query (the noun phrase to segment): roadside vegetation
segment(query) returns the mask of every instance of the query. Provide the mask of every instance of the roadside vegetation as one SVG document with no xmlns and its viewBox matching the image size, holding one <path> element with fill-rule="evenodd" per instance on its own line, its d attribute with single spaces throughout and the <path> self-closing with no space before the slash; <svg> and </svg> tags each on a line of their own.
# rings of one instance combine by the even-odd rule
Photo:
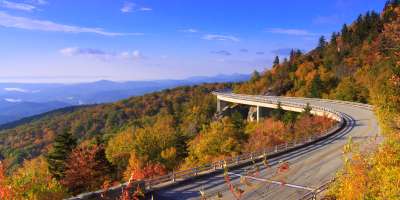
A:
<svg viewBox="0 0 400 200">
<path fill-rule="evenodd" d="M 239 113 L 233 113 L 231 117 L 226 117 L 221 120 L 211 123 L 209 127 L 200 132 L 193 140 L 189 142 L 188 152 L 188 156 L 185 160 L 184 167 L 193 167 L 200 164 L 204 164 L 219 160 L 223 160 L 229 157 L 240 155 L 241 153 L 252 152 L 260 150 L 287 142 L 295 141 L 312 136 L 317 136 L 332 128 L 335 123 L 335 121 L 325 117 L 311 115 L 304 112 L 300 114 L 282 110 L 279 115 L 270 114 L 273 116 L 268 116 L 258 123 L 254 122 L 245 121 Z M 282 120 L 289 118 L 291 120 Z"/>
<path fill-rule="evenodd" d="M 0 132 L 0 151 L 3 158 L 0 167 L 0 199 L 56 199 L 113 184 L 117 181 L 125 181 L 131 178 L 138 179 L 160 175 L 172 170 L 184 168 L 268 146 L 327 130 L 334 123 L 326 118 L 310 116 L 306 114 L 298 115 L 287 112 L 274 112 L 258 124 L 246 121 L 241 113 L 234 113 L 217 121 L 213 121 L 216 103 L 210 91 L 226 88 L 233 88 L 236 93 L 267 94 L 337 99 L 373 104 L 385 141 L 374 151 L 362 152 L 352 142 L 344 152 L 345 165 L 332 185 L 327 198 L 336 199 L 400 199 L 400 0 L 392 0 L 387 2 L 382 13 L 369 12 L 359 16 L 352 24 L 346 25 L 338 32 L 333 32 L 329 42 L 321 36 L 317 48 L 307 53 L 294 49 L 287 60 L 276 57 L 272 68 L 260 73 L 256 71 L 249 82 L 234 84 L 208 84 L 191 87 L 181 87 L 131 98 L 114 103 L 78 109 L 70 112 L 54 113 L 15 127 Z"/>
<path fill-rule="evenodd" d="M 333 33 L 329 43 L 321 37 L 318 47 L 309 53 L 304 55 L 297 51 L 292 52 L 289 60 L 281 62 L 276 61 L 273 69 L 265 72 L 246 84 L 236 86 L 235 91 L 239 93 L 246 93 L 255 94 L 271 92 L 291 96 L 302 96 L 345 100 L 372 104 L 376 113 L 384 140 L 382 144 L 375 148 L 377 138 L 371 138 L 369 151 L 360 151 L 359 145 L 350 143 L 344 154 L 345 165 L 343 170 L 339 172 L 327 198 L 332 199 L 400 199 L 400 64 L 400 0 L 391 0 L 386 2 L 384 9 L 381 13 L 368 12 L 360 16 L 351 25 L 344 25 L 341 31 Z"/>
</svg>

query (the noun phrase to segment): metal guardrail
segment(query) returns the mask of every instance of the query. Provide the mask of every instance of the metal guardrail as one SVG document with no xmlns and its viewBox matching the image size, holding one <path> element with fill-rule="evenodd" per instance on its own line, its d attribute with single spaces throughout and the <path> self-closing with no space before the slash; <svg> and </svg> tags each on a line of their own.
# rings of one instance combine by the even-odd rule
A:
<svg viewBox="0 0 400 200">
<path fill-rule="evenodd" d="M 330 184 L 335 180 L 330 180 L 332 181 L 329 181 L 319 187 L 314 190 L 307 193 L 298 200 L 317 200 L 318 195 L 319 195 L 328 189 Z"/>
<path fill-rule="evenodd" d="M 315 98 L 297 97 L 284 97 L 282 98 L 293 99 L 301 99 L 305 100 L 318 101 L 323 102 L 321 101 L 337 103 L 341 104 L 350 105 L 357 107 L 359 107 L 370 110 L 373 110 L 373 106 L 372 105 L 356 102 L 352 102 L 340 100 L 324 99 Z M 282 97 L 274 96 L 267 96 L 265 97 L 271 97 L 280 98 Z"/>
<path fill-rule="evenodd" d="M 248 163 L 254 160 L 262 159 L 266 156 L 270 157 L 284 153 L 309 144 L 316 142 L 337 132 L 345 123 L 343 114 L 334 110 L 333 109 L 319 106 L 310 105 L 313 110 L 317 110 L 327 112 L 335 115 L 338 122 L 335 126 L 318 136 L 314 136 L 303 138 L 293 141 L 265 148 L 255 152 L 247 153 L 234 157 L 229 157 L 224 160 L 217 161 L 185 170 L 174 171 L 162 176 L 150 178 L 143 180 L 146 191 L 150 191 L 159 186 L 163 186 L 205 174 L 217 171 L 223 171 L 224 162 L 229 168 Z M 298 108 L 303 108 L 307 105 L 303 103 L 297 103 L 286 101 L 282 101 L 278 98 L 274 99 L 266 98 L 266 96 L 240 95 L 229 93 L 225 93 L 213 92 L 213 94 L 243 100 L 275 104 L 281 103 L 282 106 L 288 106 Z"/>
<path fill-rule="evenodd" d="M 144 188 L 144 182 L 142 181 L 135 181 L 129 186 L 128 187 L 128 183 L 126 183 L 111 187 L 107 189 L 103 189 L 95 191 L 83 193 L 73 197 L 66 199 L 67 200 L 92 200 L 105 199 L 103 200 L 110 199 L 109 197 L 116 197 L 121 196 L 121 195 L 124 191 L 128 192 L 132 194 L 136 191 L 137 187 L 142 188 Z M 117 198 L 112 198 L 115 199 Z"/>
<path fill-rule="evenodd" d="M 228 91 L 214 91 L 216 92 L 211 92 L 216 95 L 227 96 L 233 96 L 236 98 L 238 98 L 238 96 L 244 96 L 250 99 L 257 97 L 258 98 L 263 98 L 263 99 L 267 98 L 272 99 L 276 99 L 276 101 L 280 101 L 279 99 L 285 98 L 286 99 L 300 99 L 314 101 L 318 101 L 322 102 L 323 101 L 327 102 L 331 102 L 349 105 L 349 104 L 356 107 L 360 107 L 365 109 L 372 110 L 373 108 L 373 106 L 372 105 L 356 102 L 352 102 L 340 100 L 324 99 L 314 98 L 300 97 L 280 96 L 276 96 L 256 95 L 252 95 L 238 94 L 234 94 Z"/>
<path fill-rule="evenodd" d="M 214 95 L 235 99 L 263 103 L 275 104 L 276 106 L 279 102 L 282 106 L 286 106 L 303 109 L 307 104 L 305 103 L 300 103 L 290 102 L 286 100 L 282 100 L 282 98 L 274 96 L 269 96 L 253 95 L 235 94 L 229 93 L 213 92 Z M 330 108 L 312 105 L 309 106 L 313 109 L 311 110 L 324 111 L 335 115 L 339 118 L 336 119 L 339 121 L 343 118 L 341 113 L 334 110 Z M 290 98 L 294 98 L 296 97 L 292 97 Z"/>
</svg>

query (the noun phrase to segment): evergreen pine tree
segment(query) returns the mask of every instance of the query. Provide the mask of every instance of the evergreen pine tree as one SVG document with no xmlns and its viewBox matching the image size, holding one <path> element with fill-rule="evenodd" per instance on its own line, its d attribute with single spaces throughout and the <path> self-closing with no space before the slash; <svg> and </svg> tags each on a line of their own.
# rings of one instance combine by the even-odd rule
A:
<svg viewBox="0 0 400 200">
<path fill-rule="evenodd" d="M 342 38 L 345 43 L 348 43 L 350 40 L 350 36 L 351 36 L 348 28 L 346 24 L 344 24 L 341 31 Z"/>
<path fill-rule="evenodd" d="M 321 92 L 322 88 L 321 88 L 323 84 L 321 80 L 319 75 L 317 75 L 312 81 L 311 86 L 310 97 L 315 98 L 320 98 L 321 96 Z"/>
<path fill-rule="evenodd" d="M 337 36 L 336 32 L 333 32 L 331 38 L 331 44 L 335 46 L 337 45 Z"/>
<path fill-rule="evenodd" d="M 279 65 L 280 61 L 278 56 L 276 56 L 273 63 L 273 66 L 275 66 Z"/>
<path fill-rule="evenodd" d="M 295 51 L 294 49 L 291 49 L 290 54 L 289 60 L 292 62 L 294 61 L 296 56 Z"/>
<path fill-rule="evenodd" d="M 287 111 L 289 112 L 285 112 L 284 117 L 283 115 L 282 121 L 287 125 L 293 126 L 296 121 L 297 117 L 298 114 L 295 112 Z"/>
<path fill-rule="evenodd" d="M 244 127 L 244 122 L 243 117 L 241 113 L 237 111 L 236 111 L 232 113 L 231 119 L 234 126 L 237 130 L 241 131 Z"/>
<path fill-rule="evenodd" d="M 322 49 L 327 45 L 325 44 L 327 44 L 324 36 L 321 36 L 319 39 L 318 47 L 317 48 L 321 50 Z"/>
<path fill-rule="evenodd" d="M 296 57 L 300 57 L 302 55 L 302 51 L 299 49 L 298 48 L 295 52 Z"/>
<path fill-rule="evenodd" d="M 64 177 L 65 168 L 66 160 L 68 159 L 69 155 L 76 145 L 76 141 L 70 133 L 66 131 L 64 131 L 64 132 L 56 136 L 55 141 L 54 139 L 53 149 L 49 152 L 47 156 L 46 156 L 50 172 L 52 173 L 53 177 L 59 180 Z"/>
</svg>

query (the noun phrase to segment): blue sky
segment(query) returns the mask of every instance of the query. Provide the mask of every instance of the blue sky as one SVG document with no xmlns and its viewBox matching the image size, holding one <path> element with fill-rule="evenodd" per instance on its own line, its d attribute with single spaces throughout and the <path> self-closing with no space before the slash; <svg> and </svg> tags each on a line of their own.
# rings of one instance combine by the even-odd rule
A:
<svg viewBox="0 0 400 200">
<path fill-rule="evenodd" d="M 121 81 L 131 80 L 178 79 L 194 76 L 239 73 L 250 73 L 254 70 L 262 70 L 269 67 L 275 55 L 285 56 L 285 52 L 292 47 L 307 51 L 315 46 L 320 35 L 329 36 L 332 31 L 338 31 L 344 23 L 350 23 L 361 13 L 371 10 L 380 11 L 386 1 L 368 0 L 334 0 L 330 1 L 310 0 L 299 0 L 283 1 L 261 0 L 242 1 L 222 0 L 112 0 L 0 0 L 0 82 L 78 82 L 104 79 Z"/>
</svg>

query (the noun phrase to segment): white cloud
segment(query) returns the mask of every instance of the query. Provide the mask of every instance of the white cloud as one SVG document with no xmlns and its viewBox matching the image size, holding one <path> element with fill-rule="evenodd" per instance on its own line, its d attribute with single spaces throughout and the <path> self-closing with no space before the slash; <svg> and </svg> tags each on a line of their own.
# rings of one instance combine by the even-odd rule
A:
<svg viewBox="0 0 400 200">
<path fill-rule="evenodd" d="M 218 51 L 212 51 L 211 53 L 219 55 L 228 56 L 232 55 L 233 54 L 228 51 L 224 50 L 220 50 Z"/>
<path fill-rule="evenodd" d="M 15 103 L 22 102 L 22 100 L 20 99 L 6 98 L 3 99 L 8 102 Z"/>
<path fill-rule="evenodd" d="M 107 32 L 100 28 L 94 28 L 74 26 L 55 23 L 55 22 L 41 20 L 37 20 L 23 17 L 13 16 L 3 12 L 0 12 L 0 26 L 12 28 L 16 28 L 28 30 L 34 30 L 54 32 L 77 33 L 92 33 L 107 36 L 115 36 L 138 35 L 143 35 L 143 33 L 129 33 Z"/>
<path fill-rule="evenodd" d="M 135 59 L 135 60 L 143 58 L 143 56 L 141 52 L 137 50 L 135 50 L 131 52 L 123 52 L 119 54 L 119 58 L 120 57 L 127 59 Z"/>
<path fill-rule="evenodd" d="M 26 93 L 30 91 L 20 88 L 4 88 L 5 91 L 12 92 L 19 92 Z"/>
<path fill-rule="evenodd" d="M 36 7 L 32 5 L 24 3 L 20 3 L 12 2 L 5 0 L 0 0 L 0 7 L 2 7 L 15 10 L 28 11 L 32 11 L 36 9 Z"/>
<path fill-rule="evenodd" d="M 15 92 L 28 93 L 37 93 L 41 91 L 39 90 L 28 90 L 21 88 L 13 87 L 11 88 L 4 88 L 5 91 L 11 92 Z"/>
<path fill-rule="evenodd" d="M 231 41 L 236 42 L 241 41 L 238 38 L 230 35 L 222 35 L 212 34 L 208 34 L 204 36 L 203 35 L 203 39 L 208 40 L 212 40 L 227 41 Z"/>
<path fill-rule="evenodd" d="M 126 13 L 132 12 L 134 7 L 137 5 L 131 2 L 125 2 L 122 7 L 121 10 L 121 12 Z"/>
<path fill-rule="evenodd" d="M 195 33 L 200 32 L 196 29 L 190 28 L 189 29 L 185 29 L 181 30 L 182 32 L 191 33 Z"/>
<path fill-rule="evenodd" d="M 138 9 L 141 11 L 152 11 L 152 8 L 146 7 L 142 7 Z"/>
<path fill-rule="evenodd" d="M 59 51 L 62 55 L 67 56 L 83 56 L 91 58 L 95 58 L 103 60 L 120 59 L 133 60 L 137 60 L 143 58 L 143 57 L 142 53 L 138 50 L 130 51 L 126 51 L 118 53 L 111 52 L 107 52 L 99 49 L 87 48 L 72 47 L 69 47 L 62 49 Z"/>
<path fill-rule="evenodd" d="M 87 56 L 113 56 L 109 53 L 107 53 L 103 51 L 98 49 L 86 48 L 70 47 L 66 47 L 68 48 L 61 49 L 60 52 L 62 54 L 68 56 L 84 55 Z"/>
<path fill-rule="evenodd" d="M 38 5 L 44 5 L 48 3 L 46 0 L 31 0 L 27 1 L 27 2 Z"/>
<path fill-rule="evenodd" d="M 315 36 L 320 34 L 310 32 L 306 30 L 300 29 L 291 29 L 275 28 L 272 28 L 265 30 L 270 33 L 281 34 L 291 35 L 300 36 Z"/>
<path fill-rule="evenodd" d="M 136 4 L 132 2 L 124 2 L 124 3 L 121 9 L 119 10 L 124 13 L 128 13 L 136 11 L 152 11 L 152 8 L 148 7 L 138 7 L 137 4 Z"/>
</svg>

